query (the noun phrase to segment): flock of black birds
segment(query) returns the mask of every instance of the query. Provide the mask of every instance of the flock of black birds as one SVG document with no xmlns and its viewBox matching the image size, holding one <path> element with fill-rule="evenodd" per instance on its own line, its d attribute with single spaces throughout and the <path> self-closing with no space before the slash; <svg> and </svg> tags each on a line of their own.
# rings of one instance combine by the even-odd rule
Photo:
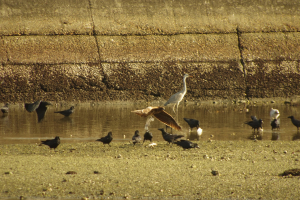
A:
<svg viewBox="0 0 300 200">
<path fill-rule="evenodd" d="M 199 148 L 197 144 L 192 142 L 188 140 L 181 139 L 185 135 L 178 135 L 166 132 L 163 128 L 159 128 L 162 134 L 163 139 L 170 144 L 176 144 L 184 149 Z M 33 103 L 25 103 L 25 108 L 28 112 L 32 112 L 36 111 L 38 118 L 38 122 L 42 121 L 45 115 L 48 106 L 53 104 L 39 100 Z M 153 134 L 147 130 L 144 135 L 144 139 L 139 135 L 139 131 L 136 130 L 132 138 L 133 145 L 143 142 L 144 143 L 147 139 L 152 143 Z M 280 128 L 280 119 L 278 119 L 279 115 L 280 115 L 278 110 L 272 108 L 270 113 L 272 130 L 276 129 L 279 130 Z M 251 116 L 251 120 L 244 123 L 252 127 L 253 131 L 263 129 L 263 120 L 259 119 L 255 116 Z M 55 149 L 60 143 L 60 138 L 57 136 L 53 139 L 42 141 L 40 145 L 46 145 L 50 147 L 50 149 Z M 200 125 L 199 121 L 194 119 L 184 118 L 190 128 L 190 132 L 194 128 L 199 129 Z M 109 146 L 113 139 L 111 131 L 106 136 L 96 140 L 102 142 L 103 145 L 108 144 Z M 70 109 L 59 111 L 53 113 L 59 113 L 67 117 L 71 115 L 74 111 L 74 105 Z M 300 120 L 296 120 L 293 116 L 289 116 L 293 125 L 296 126 L 298 131 L 300 126 Z M 3 115 L 8 114 L 9 110 L 9 103 L 6 103 L 1 109 Z M 169 114 L 164 111 L 159 107 L 152 107 L 160 110 L 159 112 L 155 111 L 150 111 L 158 113 L 163 112 L 164 119 Z M 145 115 L 145 110 L 149 113 L 149 106 L 147 109 L 141 110 L 143 115 Z M 175 127 L 182 128 L 176 124 L 175 125 L 171 124 Z M 171 116 L 172 124 L 174 119 Z M 139 112 L 135 114 L 141 115 Z M 164 120 L 163 123 L 168 124 Z"/>
<path fill-rule="evenodd" d="M 26 111 L 30 112 L 30 113 L 35 111 L 37 114 L 38 118 L 38 122 L 40 122 L 44 119 L 46 111 L 47 111 L 47 106 L 52 105 L 51 103 L 39 100 L 32 103 L 25 103 L 25 107 Z M 55 150 L 60 143 L 60 138 L 57 136 L 53 139 L 43 141 L 42 140 L 40 145 L 46 145 L 50 147 L 50 149 L 54 149 Z M 66 117 L 70 116 L 74 111 L 74 106 L 70 107 L 72 108 L 66 110 L 60 111 L 55 112 L 55 113 L 59 113 L 65 116 Z M 5 115 L 7 115 L 9 111 L 9 103 L 6 103 L 1 109 L 2 113 Z"/>
</svg>

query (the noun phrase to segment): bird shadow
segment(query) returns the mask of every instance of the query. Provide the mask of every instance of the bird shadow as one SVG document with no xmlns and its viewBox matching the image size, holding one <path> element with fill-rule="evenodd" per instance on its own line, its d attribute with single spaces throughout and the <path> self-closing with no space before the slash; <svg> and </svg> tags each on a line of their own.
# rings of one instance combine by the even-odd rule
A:
<svg viewBox="0 0 300 200">
<path fill-rule="evenodd" d="M 59 122 L 64 123 L 71 123 L 72 125 L 73 121 L 74 123 L 73 118 L 68 117 L 64 117 L 60 119 L 59 118 Z"/>
<path fill-rule="evenodd" d="M 292 140 L 295 141 L 296 140 L 300 140 L 300 132 L 298 130 L 297 133 L 293 135 L 293 136 Z"/>
</svg>

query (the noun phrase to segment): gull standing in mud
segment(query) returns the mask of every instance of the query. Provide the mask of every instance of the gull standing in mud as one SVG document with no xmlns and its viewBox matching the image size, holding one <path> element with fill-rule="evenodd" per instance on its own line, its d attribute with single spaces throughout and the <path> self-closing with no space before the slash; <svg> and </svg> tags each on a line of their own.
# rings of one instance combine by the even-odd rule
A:
<svg viewBox="0 0 300 200">
<path fill-rule="evenodd" d="M 271 121 L 273 119 L 277 119 L 280 115 L 280 113 L 278 109 L 275 109 L 271 108 L 270 115 Z"/>
</svg>

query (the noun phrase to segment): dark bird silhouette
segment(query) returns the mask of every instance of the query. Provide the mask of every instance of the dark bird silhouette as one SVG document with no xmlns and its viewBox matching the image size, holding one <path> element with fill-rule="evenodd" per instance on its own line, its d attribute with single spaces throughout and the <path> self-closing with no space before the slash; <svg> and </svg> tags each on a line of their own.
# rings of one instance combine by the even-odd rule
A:
<svg viewBox="0 0 300 200">
<path fill-rule="evenodd" d="M 271 122 L 271 123 L 272 130 L 275 129 L 279 130 L 280 128 L 280 119 L 278 119 L 274 118 Z"/>
<path fill-rule="evenodd" d="M 3 114 L 7 114 L 9 111 L 9 106 L 8 108 L 9 104 L 10 103 L 6 103 L 1 109 L 1 110 Z"/>
<path fill-rule="evenodd" d="M 163 107 L 147 107 L 147 108 L 140 110 L 138 110 L 130 111 L 142 117 L 154 116 L 157 119 L 163 123 L 167 125 L 176 130 L 181 130 L 181 128 L 172 116 L 165 111 Z"/>
<path fill-rule="evenodd" d="M 39 106 L 36 110 L 36 112 L 38 116 L 38 122 L 41 122 L 44 118 L 45 114 L 47 110 L 47 106 L 49 105 L 53 105 L 51 103 L 42 101 L 43 102 L 40 102 Z"/>
<path fill-rule="evenodd" d="M 42 101 L 40 100 L 37 101 L 33 103 L 25 103 L 25 108 L 28 112 L 32 112 L 36 110 L 39 106 Z"/>
<path fill-rule="evenodd" d="M 140 135 L 139 136 L 139 132 L 140 131 L 136 130 L 134 136 L 133 135 L 132 139 L 134 146 L 136 143 L 140 143 L 142 139 Z"/>
<path fill-rule="evenodd" d="M 256 116 L 251 116 L 251 119 L 254 121 L 259 121 Z"/>
<path fill-rule="evenodd" d="M 298 131 L 300 126 L 300 121 L 295 119 L 294 116 L 290 116 L 287 118 L 290 118 L 294 126 L 295 125 L 297 128 Z"/>
<path fill-rule="evenodd" d="M 47 108 L 48 105 L 52 105 L 51 103 L 42 101 L 40 100 L 37 101 L 33 103 L 25 103 L 25 109 L 29 112 L 30 112 L 36 111 L 38 118 L 38 122 L 42 122 L 40 121 L 44 118 Z"/>
<path fill-rule="evenodd" d="M 42 142 L 40 145 L 41 147 L 42 144 L 46 145 L 50 147 L 50 149 L 53 148 L 55 150 L 60 143 L 60 139 L 57 135 L 55 138 L 56 139 L 54 139 L 43 141 Z"/>
<path fill-rule="evenodd" d="M 195 148 L 199 148 L 198 144 L 192 142 L 188 140 L 181 140 L 179 141 L 173 142 L 179 146 L 181 146 L 184 150 L 186 149 Z"/>
<path fill-rule="evenodd" d="M 162 133 L 162 135 L 165 141 L 167 141 L 169 144 L 174 142 L 175 140 L 185 136 L 181 135 L 179 135 L 173 134 L 175 135 L 167 133 L 163 128 L 159 128 L 161 129 L 157 129 L 160 130 Z"/>
<path fill-rule="evenodd" d="M 153 134 L 147 130 L 144 135 L 144 138 L 143 142 L 144 144 L 145 140 L 150 140 L 148 141 L 152 142 Z"/>
<path fill-rule="evenodd" d="M 96 140 L 97 141 L 99 141 L 103 143 L 104 144 L 102 145 L 107 144 L 110 146 L 110 142 L 113 140 L 112 133 L 113 132 L 109 132 L 107 135 L 107 136 L 101 138 Z"/>
<path fill-rule="evenodd" d="M 190 128 L 191 132 L 193 128 L 196 127 L 197 129 L 201 126 L 200 125 L 199 121 L 195 119 L 183 118 L 188 124 Z"/>
<path fill-rule="evenodd" d="M 59 113 L 65 116 L 66 117 L 70 116 L 74 111 L 74 106 L 71 106 L 73 107 L 69 107 L 71 108 L 66 110 L 61 111 L 57 111 L 53 113 Z"/>
<path fill-rule="evenodd" d="M 260 128 L 262 129 L 262 123 L 263 123 L 262 119 L 258 119 L 260 120 L 254 120 L 246 122 L 244 123 L 252 127 L 253 130 L 254 128 L 254 132 L 256 128 L 258 132 L 259 127 Z"/>
</svg>

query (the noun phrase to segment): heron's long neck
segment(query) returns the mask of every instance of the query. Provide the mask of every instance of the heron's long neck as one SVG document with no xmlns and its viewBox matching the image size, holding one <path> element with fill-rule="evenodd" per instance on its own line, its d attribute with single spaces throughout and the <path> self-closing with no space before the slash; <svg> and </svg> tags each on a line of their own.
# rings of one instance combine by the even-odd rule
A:
<svg viewBox="0 0 300 200">
<path fill-rule="evenodd" d="M 183 80 L 183 87 L 182 92 L 185 93 L 186 93 L 187 89 L 186 82 L 186 78 L 188 77 L 184 77 Z"/>
</svg>

